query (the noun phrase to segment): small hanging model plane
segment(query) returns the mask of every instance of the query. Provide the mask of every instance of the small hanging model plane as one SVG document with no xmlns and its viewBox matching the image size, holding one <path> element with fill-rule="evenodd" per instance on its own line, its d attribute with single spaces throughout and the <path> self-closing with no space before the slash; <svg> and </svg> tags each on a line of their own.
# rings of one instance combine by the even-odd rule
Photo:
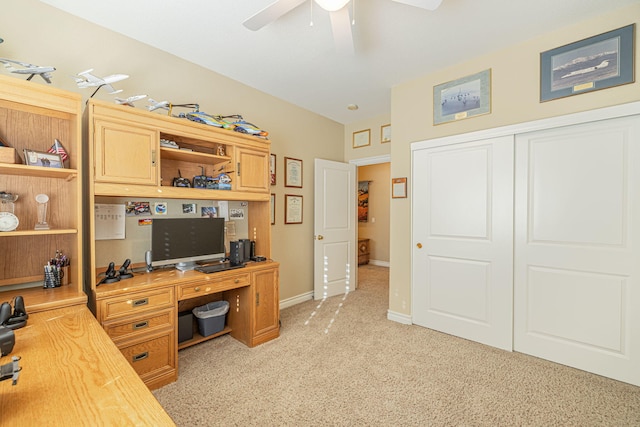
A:
<svg viewBox="0 0 640 427">
<path fill-rule="evenodd" d="M 26 80 L 30 80 L 36 75 L 41 76 L 47 83 L 51 84 L 51 72 L 57 70 L 51 66 L 40 66 L 32 64 L 14 60 L 4 58 L 0 58 L 0 62 L 4 64 L 5 68 L 7 68 L 10 72 L 18 74 L 28 74 L 29 76 Z M 24 68 L 15 68 L 14 64 L 15 64 L 20 66 Z"/>
<path fill-rule="evenodd" d="M 135 107 L 134 102 L 143 99 L 147 97 L 147 95 L 134 95 L 136 96 L 132 96 L 125 99 L 117 97 L 116 96 L 115 101 L 117 104 L 131 106 L 131 107 Z"/>
<path fill-rule="evenodd" d="M 154 111 L 158 109 L 163 109 L 168 111 L 169 109 L 169 104 L 171 104 L 167 101 L 162 101 L 158 102 L 151 98 L 147 99 L 152 105 L 147 106 L 148 110 L 150 111 Z"/>
<path fill-rule="evenodd" d="M 106 87 L 110 94 L 114 94 L 122 92 L 122 90 L 115 90 L 111 84 L 128 78 L 130 76 L 123 74 L 115 74 L 102 78 L 96 76 L 92 74 L 93 68 L 85 71 L 78 73 L 74 78 L 79 88 L 98 87 L 91 96 L 92 97 L 102 86 Z"/>
</svg>

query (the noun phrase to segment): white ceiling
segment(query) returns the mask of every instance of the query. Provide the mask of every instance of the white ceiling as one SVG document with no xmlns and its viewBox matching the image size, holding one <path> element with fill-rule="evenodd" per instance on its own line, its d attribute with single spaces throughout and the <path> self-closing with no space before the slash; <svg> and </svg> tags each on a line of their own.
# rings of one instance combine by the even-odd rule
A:
<svg viewBox="0 0 640 427">
<path fill-rule="evenodd" d="M 637 0 L 445 0 L 437 11 L 429 11 L 386 0 L 355 0 L 354 55 L 347 56 L 336 53 L 328 13 L 308 1 L 271 24 L 256 32 L 246 29 L 241 22 L 275 0 L 40 0 L 55 7 L 207 68 L 269 94 L 344 124 L 390 113 L 390 93 L 393 86 L 454 64 L 639 1 Z M 351 111 L 346 108 L 348 104 L 358 104 L 359 110 Z"/>
</svg>

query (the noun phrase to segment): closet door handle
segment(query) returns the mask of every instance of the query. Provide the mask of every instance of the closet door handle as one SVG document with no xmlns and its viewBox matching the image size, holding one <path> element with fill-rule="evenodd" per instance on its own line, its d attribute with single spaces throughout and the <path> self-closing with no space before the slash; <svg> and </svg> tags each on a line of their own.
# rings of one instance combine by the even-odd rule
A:
<svg viewBox="0 0 640 427">
<path fill-rule="evenodd" d="M 423 245 L 421 243 L 417 243 L 417 248 L 421 249 Z"/>
</svg>

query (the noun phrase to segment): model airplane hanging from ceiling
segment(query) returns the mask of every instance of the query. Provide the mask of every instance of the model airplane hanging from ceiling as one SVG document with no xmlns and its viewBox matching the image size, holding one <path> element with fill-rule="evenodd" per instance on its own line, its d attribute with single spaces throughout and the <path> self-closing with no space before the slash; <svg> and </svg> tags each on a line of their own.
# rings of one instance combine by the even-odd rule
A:
<svg viewBox="0 0 640 427">
<path fill-rule="evenodd" d="M 30 76 L 26 79 L 30 81 L 35 75 L 38 75 L 44 79 L 47 83 L 51 84 L 51 72 L 57 70 L 51 66 L 40 66 L 32 64 L 14 60 L 4 58 L 0 58 L 0 60 L 4 65 L 11 73 L 28 75 Z M 23 67 L 24 68 L 15 68 L 13 64 Z"/>
<path fill-rule="evenodd" d="M 347 5 L 353 0 L 311 0 L 330 14 L 331 24 L 337 51 L 343 54 L 352 54 L 354 50 L 352 30 L 352 22 Z M 256 31 L 279 18 L 307 1 L 308 0 L 276 0 L 276 1 L 247 19 L 242 23 L 245 27 L 253 31 Z M 391 0 L 403 4 L 433 11 L 437 9 L 443 0 Z"/>
<path fill-rule="evenodd" d="M 134 102 L 143 99 L 147 97 L 147 95 L 134 95 L 136 96 L 131 96 L 125 99 L 117 97 L 115 97 L 115 101 L 117 104 L 130 106 L 131 107 L 135 107 Z"/>
<path fill-rule="evenodd" d="M 97 87 L 91 97 L 102 87 L 106 87 L 110 94 L 114 94 L 122 92 L 122 90 L 115 90 L 111 84 L 128 78 L 130 76 L 123 74 L 115 74 L 102 78 L 96 76 L 92 74 L 93 68 L 85 71 L 78 73 L 74 78 L 79 88 Z"/>
</svg>

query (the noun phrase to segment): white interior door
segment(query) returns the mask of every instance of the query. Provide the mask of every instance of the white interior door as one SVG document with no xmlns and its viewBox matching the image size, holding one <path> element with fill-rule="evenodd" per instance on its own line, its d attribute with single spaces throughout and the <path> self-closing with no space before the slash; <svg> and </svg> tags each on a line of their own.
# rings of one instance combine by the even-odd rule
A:
<svg viewBox="0 0 640 427">
<path fill-rule="evenodd" d="M 417 150 L 413 152 L 413 177 L 412 216 L 413 242 L 412 313 L 413 323 L 504 349 L 512 350 L 513 212 L 513 137 L 510 136 Z"/>
<path fill-rule="evenodd" d="M 319 159 L 315 159 L 314 190 L 314 299 L 321 299 L 355 290 L 357 275 L 357 241 L 356 204 L 357 200 L 356 189 L 356 169 L 355 165 Z"/>
<path fill-rule="evenodd" d="M 627 117 L 519 135 L 516 139 L 515 284 L 514 349 L 526 353 L 640 386 L 640 116 Z"/>
</svg>

